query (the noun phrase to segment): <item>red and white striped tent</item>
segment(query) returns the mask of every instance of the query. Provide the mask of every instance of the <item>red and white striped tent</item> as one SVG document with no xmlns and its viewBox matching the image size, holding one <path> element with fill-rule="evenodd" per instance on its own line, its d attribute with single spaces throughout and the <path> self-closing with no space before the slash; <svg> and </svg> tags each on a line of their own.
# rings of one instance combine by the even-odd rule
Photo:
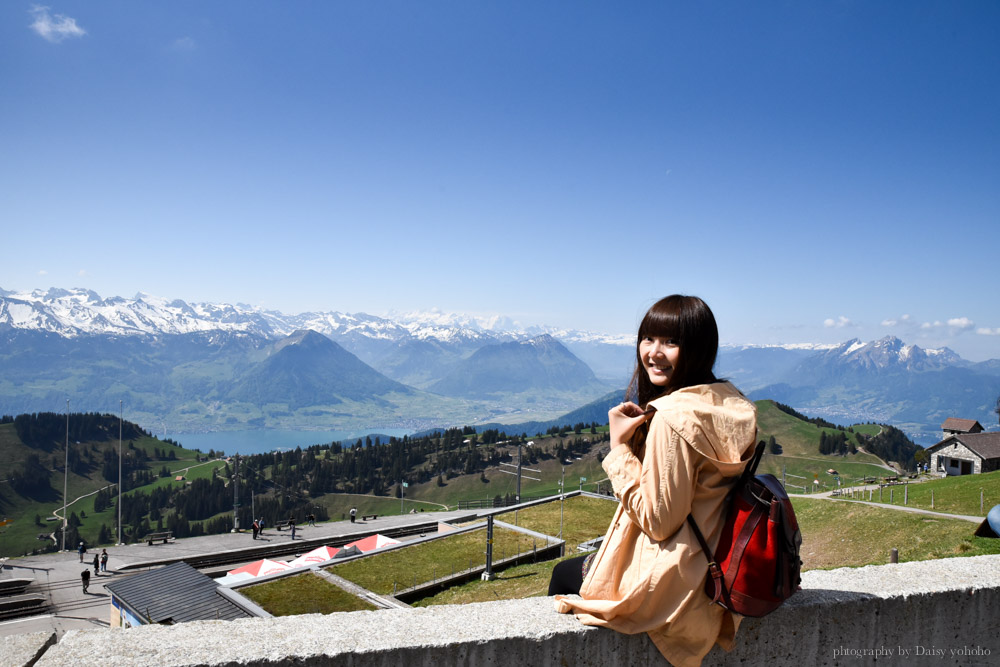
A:
<svg viewBox="0 0 1000 667">
<path fill-rule="evenodd" d="M 399 541 L 379 534 L 376 534 L 348 544 L 347 547 L 354 546 L 363 552 L 367 552 L 382 548 L 390 545 L 399 544 Z"/>
<path fill-rule="evenodd" d="M 325 562 L 333 559 L 340 549 L 328 546 L 321 546 L 296 558 L 288 563 L 290 567 L 301 567 Z"/>
<path fill-rule="evenodd" d="M 248 564 L 236 569 L 227 572 L 227 575 L 231 575 L 243 573 L 249 573 L 254 577 L 258 577 L 283 571 L 288 569 L 292 566 L 285 562 L 267 559 L 263 559 Z"/>
</svg>

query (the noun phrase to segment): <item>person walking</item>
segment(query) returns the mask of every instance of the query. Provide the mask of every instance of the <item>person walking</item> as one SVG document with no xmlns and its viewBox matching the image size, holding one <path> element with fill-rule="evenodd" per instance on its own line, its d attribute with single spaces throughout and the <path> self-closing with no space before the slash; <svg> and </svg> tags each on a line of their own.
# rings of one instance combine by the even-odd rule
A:
<svg viewBox="0 0 1000 667">
<path fill-rule="evenodd" d="M 350 520 L 352 524 L 356 521 L 357 510 L 354 506 L 350 510 Z"/>
<path fill-rule="evenodd" d="M 107 566 L 109 555 L 106 549 L 102 549 L 101 558 L 101 571 L 106 572 L 107 570 Z"/>
<path fill-rule="evenodd" d="M 86 552 L 86 548 L 83 541 L 79 541 L 78 550 L 80 563 L 83 563 L 84 557 L 84 553 Z"/>
<path fill-rule="evenodd" d="M 296 531 L 296 524 L 294 518 L 290 518 L 289 520 L 289 524 L 291 532 L 291 539 L 293 540 L 295 539 Z"/>
<path fill-rule="evenodd" d="M 252 528 L 252 535 L 254 540 L 258 539 L 259 526 L 258 522 L 256 519 L 253 521 Z"/>
<path fill-rule="evenodd" d="M 89 569 L 84 569 L 81 573 L 82 586 L 84 595 L 85 593 L 87 595 L 90 581 L 90 573 Z"/>
<path fill-rule="evenodd" d="M 100 566 L 100 555 L 95 551 L 92 563 L 94 571 L 94 575 L 96 576 L 99 574 Z"/>
</svg>

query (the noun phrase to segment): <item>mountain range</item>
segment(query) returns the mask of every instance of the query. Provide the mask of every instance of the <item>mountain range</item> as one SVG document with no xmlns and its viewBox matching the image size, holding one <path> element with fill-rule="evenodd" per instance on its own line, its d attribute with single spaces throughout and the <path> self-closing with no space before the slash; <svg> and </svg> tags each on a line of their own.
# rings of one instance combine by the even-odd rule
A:
<svg viewBox="0 0 1000 667">
<path fill-rule="evenodd" d="M 997 419 L 996 408 L 1000 390 L 1000 367 L 995 360 L 975 363 L 963 359 L 949 349 L 923 349 L 890 336 L 866 343 L 854 338 L 830 349 L 805 354 L 778 355 L 773 361 L 780 371 L 761 375 L 764 381 L 746 387 L 752 399 L 768 398 L 790 405 L 800 411 L 842 424 L 869 421 L 893 424 L 921 444 L 932 444 L 941 439 L 941 425 L 949 416 L 978 420 L 985 428 L 995 427 Z"/>
<path fill-rule="evenodd" d="M 22 293 L 0 290 L 0 411 L 6 414 L 61 410 L 68 396 L 78 410 L 112 411 L 120 400 L 128 404 L 131 417 L 146 424 L 170 423 L 174 432 L 248 428 L 351 430 L 365 428 L 421 428 L 474 423 L 485 419 L 552 418 L 608 392 L 613 385 L 597 378 L 589 365 L 574 355 L 566 345 L 587 344 L 592 357 L 599 357 L 602 346 L 619 355 L 623 347 L 612 337 L 565 331 L 563 342 L 539 330 L 518 330 L 498 319 L 484 321 L 432 313 L 406 315 L 399 321 L 362 314 L 310 313 L 291 316 L 238 304 L 190 304 L 140 295 L 132 299 L 104 298 L 90 290 L 53 290 Z"/>
<path fill-rule="evenodd" d="M 619 395 L 634 365 L 634 338 L 545 327 L 522 327 L 504 317 L 478 318 L 434 312 L 395 314 L 390 317 L 330 312 L 290 315 L 240 304 L 194 304 L 144 295 L 105 298 L 87 289 L 16 292 L 0 289 L 0 413 L 60 411 L 69 397 L 80 410 L 112 411 L 122 399 L 137 422 L 149 424 L 171 423 L 174 431 L 250 428 L 429 428 L 455 424 L 545 422 L 567 414 L 600 414 L 611 395 Z M 940 423 L 949 416 L 977 419 L 986 427 L 996 421 L 992 411 L 1000 391 L 1000 360 L 970 363 L 948 349 L 926 350 L 891 337 L 866 343 L 855 339 L 838 345 L 724 346 L 720 351 L 716 374 L 732 380 L 753 398 L 772 398 L 809 413 L 840 422 L 879 421 L 900 426 L 919 442 L 936 442 Z"/>
</svg>

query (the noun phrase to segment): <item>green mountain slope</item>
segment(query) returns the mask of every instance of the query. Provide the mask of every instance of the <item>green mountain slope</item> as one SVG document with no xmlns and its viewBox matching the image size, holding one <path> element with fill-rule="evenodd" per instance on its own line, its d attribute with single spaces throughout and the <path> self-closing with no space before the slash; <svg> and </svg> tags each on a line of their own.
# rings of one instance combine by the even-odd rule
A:
<svg viewBox="0 0 1000 667">
<path fill-rule="evenodd" d="M 113 503 L 117 495 L 119 418 L 112 415 L 70 414 L 69 467 L 66 475 L 66 415 L 42 413 L 37 415 L 22 415 L 14 419 L 6 417 L 0 425 L 0 459 L 3 478 L 0 482 L 0 514 L 11 522 L 0 528 L 0 555 L 10 556 L 55 549 L 62 544 L 61 536 L 64 477 L 67 487 L 69 528 L 66 539 L 68 547 L 83 538 L 88 544 L 109 543 L 117 531 L 117 511 Z M 212 467 L 222 467 L 224 463 L 202 464 L 205 455 L 153 437 L 134 424 L 126 421 L 122 424 L 123 472 L 127 497 L 134 487 L 149 488 L 169 482 L 178 473 L 187 477 L 210 476 Z M 188 467 L 208 465 L 192 474 Z M 170 473 L 169 477 L 158 477 L 165 470 Z"/>
</svg>

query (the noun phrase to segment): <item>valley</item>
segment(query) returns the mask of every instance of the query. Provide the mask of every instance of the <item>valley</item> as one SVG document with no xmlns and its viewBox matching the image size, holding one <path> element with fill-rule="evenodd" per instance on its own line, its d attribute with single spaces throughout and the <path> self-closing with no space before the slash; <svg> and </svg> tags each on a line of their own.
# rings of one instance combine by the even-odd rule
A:
<svg viewBox="0 0 1000 667">
<path fill-rule="evenodd" d="M 61 411 L 69 397 L 74 411 L 114 412 L 122 400 L 129 418 L 153 432 L 176 437 L 189 433 L 264 430 L 412 433 L 458 425 L 546 423 L 625 387 L 634 362 L 632 337 L 540 327 L 523 327 L 503 318 L 480 319 L 437 314 L 411 314 L 393 319 L 358 313 L 325 312 L 290 315 L 237 304 L 192 304 L 142 295 L 104 298 L 86 289 L 13 292 L 0 289 L 0 414 Z M 942 421 L 952 416 L 977 420 L 989 428 L 995 421 L 996 398 L 1000 395 L 1000 361 L 968 362 L 947 348 L 925 349 L 890 337 L 866 343 L 853 339 L 839 345 L 721 346 L 716 373 L 732 380 L 753 399 L 773 399 L 839 423 L 877 422 L 895 425 L 923 446 L 937 441 Z"/>
<path fill-rule="evenodd" d="M 353 506 L 363 513 L 385 514 L 457 507 L 466 501 L 511 502 L 518 491 L 512 471 L 520 444 L 524 465 L 540 472 L 526 472 L 521 486 L 521 498 L 556 495 L 563 479 L 567 490 L 609 491 L 600 461 L 608 450 L 606 423 L 565 420 L 561 426 L 506 434 L 502 429 L 454 428 L 419 436 L 362 438 L 239 457 L 239 525 L 246 527 L 257 516 L 270 525 L 294 515 L 300 522 L 313 513 L 320 520 L 341 520 Z M 237 461 L 217 451 L 200 452 L 152 435 L 125 421 L 123 442 L 125 481 L 122 505 L 122 532 L 125 542 L 136 542 L 152 531 L 171 530 L 178 537 L 230 531 L 233 527 L 233 485 Z M 3 528 L 0 549 L 5 556 L 58 549 L 62 542 L 57 515 L 61 510 L 65 416 L 50 414 L 17 417 L 0 424 L 0 454 L 11 472 L 0 486 L 0 511 L 13 521 Z M 916 446 L 901 450 L 894 467 L 864 449 L 884 427 L 864 424 L 845 429 L 806 422 L 767 401 L 758 401 L 759 437 L 766 442 L 773 437 L 782 454 L 766 453 L 759 470 L 786 476 L 791 491 L 799 478 L 808 481 L 809 492 L 830 490 L 869 477 L 886 477 L 895 468 L 912 468 Z M 69 526 L 66 543 L 105 544 L 117 539 L 117 416 L 70 415 Z M 847 434 L 864 445 L 845 455 L 820 453 L 821 440 Z"/>
</svg>

